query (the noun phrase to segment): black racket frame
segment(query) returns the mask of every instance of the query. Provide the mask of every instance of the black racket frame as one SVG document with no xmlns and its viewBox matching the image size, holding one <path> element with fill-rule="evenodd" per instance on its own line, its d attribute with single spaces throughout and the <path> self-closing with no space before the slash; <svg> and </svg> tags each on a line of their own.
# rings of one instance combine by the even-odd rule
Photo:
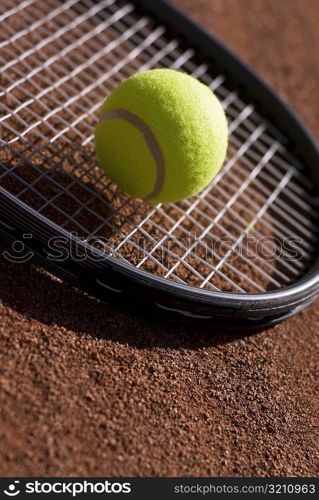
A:
<svg viewBox="0 0 319 500">
<path fill-rule="evenodd" d="M 319 292 L 319 257 L 307 273 L 295 283 L 282 289 L 258 294 L 219 292 L 194 287 L 170 281 L 135 268 L 107 255 L 66 231 L 25 204 L 0 186 L 0 236 L 10 245 L 20 240 L 26 252 L 30 252 L 30 260 L 72 285 L 102 300 L 113 301 L 136 312 L 177 321 L 214 326 L 221 324 L 236 329 L 258 329 L 275 324 L 297 313 L 314 300 Z M 218 40 L 185 14 L 165 0 L 133 0 L 143 15 L 149 13 L 157 22 L 164 23 L 173 36 L 177 36 L 197 50 L 198 56 L 213 63 L 218 71 L 225 75 L 230 82 L 253 102 L 257 110 L 289 138 L 286 147 L 307 166 L 309 176 L 319 192 L 319 150 L 315 141 L 296 115 L 261 78 Z M 62 258 L 54 260 L 49 241 L 54 237 L 62 239 L 67 253 Z M 86 259 L 77 258 L 82 254 Z"/>
</svg>

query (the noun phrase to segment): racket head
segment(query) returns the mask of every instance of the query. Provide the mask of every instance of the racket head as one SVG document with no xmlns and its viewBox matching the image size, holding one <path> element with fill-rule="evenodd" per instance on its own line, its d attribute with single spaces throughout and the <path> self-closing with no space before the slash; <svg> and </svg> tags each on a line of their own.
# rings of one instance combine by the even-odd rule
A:
<svg viewBox="0 0 319 500">
<path fill-rule="evenodd" d="M 9 34 L 0 44 L 6 53 L 3 69 L 4 117 L 0 119 L 1 135 L 1 213 L 6 224 L 22 234 L 32 231 L 35 258 L 52 271 L 97 296 L 113 296 L 120 302 L 132 301 L 136 310 L 149 308 L 163 315 L 173 315 L 185 320 L 222 321 L 243 326 L 269 323 L 296 312 L 316 296 L 318 289 L 317 239 L 318 235 L 318 186 L 316 169 L 318 152 L 314 142 L 296 117 L 256 75 L 219 43 L 177 10 L 161 1 L 151 6 L 146 2 L 127 3 L 110 0 L 97 2 L 71 0 L 65 3 L 54 0 L 35 17 L 34 0 L 1 15 L 0 23 L 7 21 Z M 137 71 L 162 66 L 186 71 L 208 84 L 221 99 L 230 121 L 230 145 L 228 159 L 222 171 L 208 188 L 198 196 L 180 203 L 154 207 L 128 197 L 109 182 L 97 164 L 92 143 L 92 131 L 97 119 L 97 111 L 106 94 L 122 79 Z M 46 263 L 55 251 L 47 243 L 57 237 L 64 238 L 68 259 Z M 275 255 L 266 260 L 255 248 L 264 240 L 275 244 Z M 35 43 L 19 27 L 19 15 L 34 25 Z M 289 238 L 293 241 L 278 258 L 277 252 Z M 81 264 L 74 256 L 74 248 L 87 258 Z M 253 249 L 248 246 L 248 236 L 252 236 Z M 18 25 L 10 26 L 10 15 Z"/>
</svg>

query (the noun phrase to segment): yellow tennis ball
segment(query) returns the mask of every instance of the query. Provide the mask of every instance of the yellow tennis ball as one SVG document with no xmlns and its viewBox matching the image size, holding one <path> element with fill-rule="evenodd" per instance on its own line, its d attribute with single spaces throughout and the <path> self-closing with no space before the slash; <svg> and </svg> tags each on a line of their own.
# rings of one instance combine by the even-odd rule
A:
<svg viewBox="0 0 319 500">
<path fill-rule="evenodd" d="M 228 130 L 226 118 L 220 102 L 210 89 L 196 79 L 184 73 L 168 69 L 156 69 L 133 75 L 124 81 L 111 93 L 100 110 L 100 118 L 95 130 L 95 140 L 97 155 L 108 176 L 120 187 L 132 196 L 149 200 L 153 203 L 179 201 L 199 192 L 208 185 L 220 169 L 225 159 L 227 146 Z"/>
</svg>

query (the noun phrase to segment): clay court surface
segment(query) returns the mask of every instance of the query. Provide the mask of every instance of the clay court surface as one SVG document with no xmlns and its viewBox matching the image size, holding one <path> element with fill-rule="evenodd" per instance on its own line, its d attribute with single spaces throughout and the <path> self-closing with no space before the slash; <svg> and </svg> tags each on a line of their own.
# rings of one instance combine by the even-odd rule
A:
<svg viewBox="0 0 319 500">
<path fill-rule="evenodd" d="M 190 328 L 162 323 L 130 314 L 86 296 L 28 264 L 11 264 L 2 255 L 5 249 L 1 246 L 0 269 L 1 297 L 0 314 L 0 475 L 7 476 L 315 476 L 319 473 L 318 432 L 318 361 L 319 301 L 295 317 L 267 331 L 252 335 L 211 328 Z M 260 72 L 298 112 L 318 139 L 319 119 L 318 67 L 319 37 L 318 27 L 319 7 L 317 0 L 176 0 L 177 4 L 191 14 Z"/>
</svg>

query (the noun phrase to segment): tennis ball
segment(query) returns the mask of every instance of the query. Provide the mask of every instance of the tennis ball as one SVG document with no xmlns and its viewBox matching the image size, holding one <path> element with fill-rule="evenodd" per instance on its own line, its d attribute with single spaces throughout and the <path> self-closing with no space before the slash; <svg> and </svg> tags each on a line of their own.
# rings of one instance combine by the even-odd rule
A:
<svg viewBox="0 0 319 500">
<path fill-rule="evenodd" d="M 228 128 L 226 118 L 220 102 L 210 89 L 196 79 L 184 73 L 169 69 L 153 69 L 134 75 L 124 81 L 111 93 L 100 110 L 100 119 L 95 130 L 96 151 L 100 162 L 109 177 L 120 187 L 132 196 L 146 199 L 153 203 L 179 201 L 199 192 L 208 185 L 220 169 L 226 156 Z"/>
</svg>

